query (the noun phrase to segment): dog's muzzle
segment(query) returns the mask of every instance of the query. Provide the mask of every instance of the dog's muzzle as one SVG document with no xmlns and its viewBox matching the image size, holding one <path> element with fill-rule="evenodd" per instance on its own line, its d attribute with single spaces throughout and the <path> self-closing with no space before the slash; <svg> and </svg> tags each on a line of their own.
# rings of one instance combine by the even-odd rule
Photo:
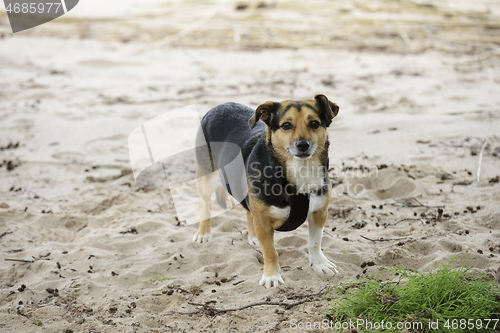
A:
<svg viewBox="0 0 500 333">
<path fill-rule="evenodd" d="M 295 143 L 289 150 L 289 151 L 295 158 L 302 159 L 306 159 L 310 158 L 315 151 L 316 149 L 315 145 L 310 143 L 308 140 L 299 140 L 295 142 Z"/>
</svg>

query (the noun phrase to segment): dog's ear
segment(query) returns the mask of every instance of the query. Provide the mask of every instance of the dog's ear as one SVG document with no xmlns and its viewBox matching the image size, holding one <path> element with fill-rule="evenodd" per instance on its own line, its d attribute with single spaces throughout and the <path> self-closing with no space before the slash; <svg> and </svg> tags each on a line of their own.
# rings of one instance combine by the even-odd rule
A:
<svg viewBox="0 0 500 333">
<path fill-rule="evenodd" d="M 322 113 L 325 115 L 327 128 L 331 123 L 333 118 L 336 117 L 339 111 L 339 107 L 334 103 L 330 101 L 329 101 L 327 97 L 321 94 L 320 94 L 313 96 L 316 101 Z"/>
<path fill-rule="evenodd" d="M 279 104 L 271 101 L 269 101 L 262 104 L 256 109 L 256 110 L 254 115 L 249 119 L 248 123 L 250 128 L 253 129 L 256 125 L 259 119 L 260 119 L 269 126 L 271 126 L 271 122 L 274 115 L 276 111 L 276 105 Z"/>
</svg>

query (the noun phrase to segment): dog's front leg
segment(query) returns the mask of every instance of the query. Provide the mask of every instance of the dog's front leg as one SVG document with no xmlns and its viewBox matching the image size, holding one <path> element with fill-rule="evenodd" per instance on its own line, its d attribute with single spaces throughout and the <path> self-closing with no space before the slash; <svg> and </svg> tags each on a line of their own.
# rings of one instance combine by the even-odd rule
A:
<svg viewBox="0 0 500 333">
<path fill-rule="evenodd" d="M 249 205 L 253 219 L 253 227 L 255 235 L 262 250 L 264 261 L 264 269 L 262 277 L 259 284 L 267 288 L 280 286 L 278 284 L 285 284 L 280 274 L 280 269 L 278 259 L 278 254 L 274 246 L 274 235 L 273 218 L 270 212 L 270 206 L 264 203 L 254 196 L 249 194 Z"/>
<path fill-rule="evenodd" d="M 308 250 L 309 252 L 309 261 L 312 269 L 317 272 L 328 274 L 334 274 L 338 273 L 337 266 L 332 262 L 326 258 L 321 249 L 321 244 L 324 226 L 325 226 L 328 213 L 327 212 L 327 204 L 326 207 L 314 212 L 310 213 L 308 218 L 309 236 Z"/>
<path fill-rule="evenodd" d="M 270 222 L 271 221 L 264 221 L 258 218 L 254 220 L 254 227 L 257 238 L 262 250 L 264 259 L 264 269 L 262 277 L 259 284 L 267 288 L 276 287 L 280 284 L 285 284 L 280 274 L 280 270 L 278 258 L 278 254 L 274 246 L 274 230 Z"/>
</svg>

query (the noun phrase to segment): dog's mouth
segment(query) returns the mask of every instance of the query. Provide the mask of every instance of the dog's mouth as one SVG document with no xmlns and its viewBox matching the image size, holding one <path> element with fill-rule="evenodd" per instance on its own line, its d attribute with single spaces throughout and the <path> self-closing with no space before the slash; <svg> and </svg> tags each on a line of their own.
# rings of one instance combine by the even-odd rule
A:
<svg viewBox="0 0 500 333">
<path fill-rule="evenodd" d="M 287 147 L 286 150 L 293 158 L 298 159 L 308 159 L 312 157 L 316 149 L 316 147 L 314 146 L 309 149 L 305 151 L 301 151 L 292 146 L 293 147 Z"/>
<path fill-rule="evenodd" d="M 296 158 L 299 159 L 307 159 L 311 157 L 312 155 L 313 154 L 301 153 L 299 154 L 292 155 Z"/>
</svg>

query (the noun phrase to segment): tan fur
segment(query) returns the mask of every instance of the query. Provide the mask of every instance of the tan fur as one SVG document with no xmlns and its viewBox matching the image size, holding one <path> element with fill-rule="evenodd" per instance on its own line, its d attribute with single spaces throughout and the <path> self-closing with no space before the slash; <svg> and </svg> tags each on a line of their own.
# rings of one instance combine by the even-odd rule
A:
<svg viewBox="0 0 500 333">
<path fill-rule="evenodd" d="M 202 200 L 201 207 L 201 214 L 200 223 L 196 234 L 193 239 L 193 240 L 201 243 L 210 241 L 211 236 L 205 236 L 211 234 L 211 196 L 215 189 L 215 178 L 216 176 L 213 172 L 201 178 L 200 175 L 204 175 L 205 171 L 201 169 L 199 164 L 197 171 L 197 179 L 196 177 L 198 191 Z"/>
<path fill-rule="evenodd" d="M 270 213 L 270 207 L 253 196 L 249 195 L 249 204 L 253 217 L 253 227 L 263 253 L 264 261 L 264 275 L 272 276 L 278 274 L 279 272 L 278 254 L 274 246 L 274 230 L 282 225 L 285 221 L 275 219 Z"/>
<path fill-rule="evenodd" d="M 325 203 L 321 209 L 315 211 L 310 214 L 314 223 L 320 228 L 324 227 L 326 223 L 328 215 L 328 210 L 329 200 L 331 196 L 331 192 L 330 187 L 329 185 L 327 188 L 327 193 L 323 194 L 329 199 L 325 201 Z"/>
<path fill-rule="evenodd" d="M 221 183 L 218 185 L 217 186 L 215 192 L 217 201 L 219 204 L 223 209 L 227 209 L 228 208 L 229 194 L 224 188 Z"/>
<path fill-rule="evenodd" d="M 253 221 L 253 215 L 251 212 L 247 211 L 247 219 L 248 231 L 248 235 L 249 239 L 255 237 L 256 237 Z"/>
</svg>

